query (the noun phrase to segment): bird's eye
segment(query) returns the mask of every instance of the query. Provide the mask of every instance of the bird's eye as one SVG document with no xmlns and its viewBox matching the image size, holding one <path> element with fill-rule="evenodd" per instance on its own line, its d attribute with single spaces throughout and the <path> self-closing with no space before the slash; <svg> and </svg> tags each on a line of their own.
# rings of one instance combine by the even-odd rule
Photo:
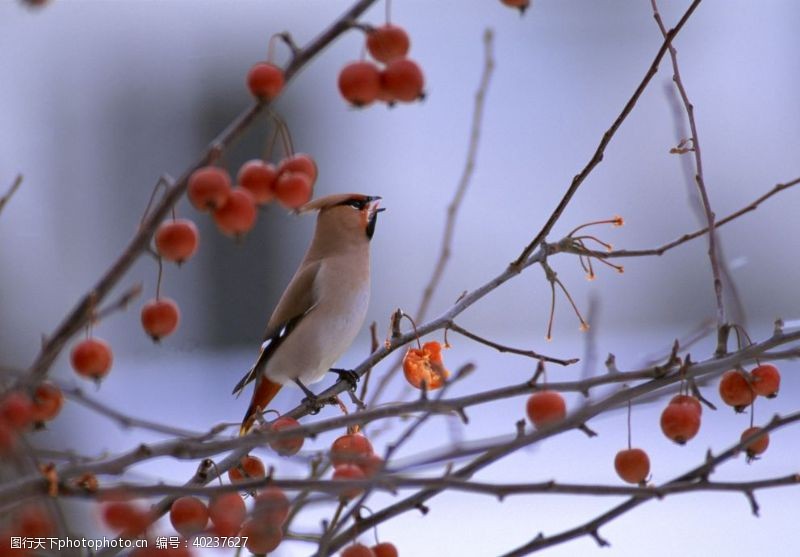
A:
<svg viewBox="0 0 800 557">
<path fill-rule="evenodd" d="M 367 204 L 367 200 L 362 199 L 358 199 L 352 198 L 354 199 L 348 199 L 340 204 L 353 207 L 358 210 L 363 210 Z"/>
</svg>

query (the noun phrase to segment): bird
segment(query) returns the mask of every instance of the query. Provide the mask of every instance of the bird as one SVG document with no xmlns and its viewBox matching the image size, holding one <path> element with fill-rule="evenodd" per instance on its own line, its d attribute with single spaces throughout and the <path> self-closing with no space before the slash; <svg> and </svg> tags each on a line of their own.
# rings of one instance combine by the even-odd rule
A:
<svg viewBox="0 0 800 557">
<path fill-rule="evenodd" d="M 309 402 L 316 402 L 316 397 L 306 386 L 321 380 L 329 370 L 335 372 L 352 382 L 358 378 L 352 371 L 331 368 L 353 342 L 364 322 L 370 295 L 370 245 L 375 229 L 378 213 L 385 209 L 378 207 L 381 197 L 352 193 L 327 195 L 311 201 L 296 210 L 298 214 L 318 213 L 314 235 L 302 261 L 278 302 L 268 322 L 260 352 L 255 363 L 232 391 L 238 397 L 249 383 L 255 382 L 252 398 L 240 428 L 240 436 L 248 433 L 259 415 L 285 384 L 293 382 L 303 390 Z"/>
</svg>

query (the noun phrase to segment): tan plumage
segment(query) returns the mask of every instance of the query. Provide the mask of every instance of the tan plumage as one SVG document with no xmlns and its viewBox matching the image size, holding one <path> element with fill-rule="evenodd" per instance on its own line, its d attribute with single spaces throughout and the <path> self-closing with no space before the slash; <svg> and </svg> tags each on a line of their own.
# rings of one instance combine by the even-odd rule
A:
<svg viewBox="0 0 800 557">
<path fill-rule="evenodd" d="M 256 384 L 251 402 L 243 421 L 240 433 L 244 434 L 251 428 L 257 413 L 263 411 L 284 383 L 299 380 L 306 386 L 320 380 L 356 338 L 365 318 L 370 293 L 370 269 L 369 246 L 378 213 L 377 204 L 370 203 L 377 198 L 358 194 L 336 194 L 317 199 L 298 209 L 298 213 L 318 212 L 314 236 L 302 262 L 280 299 L 266 327 L 263 346 L 257 362 L 233 390 L 239 395 L 246 385 L 255 380 Z"/>
</svg>

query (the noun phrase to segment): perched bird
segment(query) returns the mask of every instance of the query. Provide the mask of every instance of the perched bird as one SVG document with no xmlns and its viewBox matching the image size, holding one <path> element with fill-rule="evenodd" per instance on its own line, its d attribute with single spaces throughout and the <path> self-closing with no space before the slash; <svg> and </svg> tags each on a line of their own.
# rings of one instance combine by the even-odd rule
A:
<svg viewBox="0 0 800 557">
<path fill-rule="evenodd" d="M 260 354 L 255 364 L 235 387 L 233 393 L 239 395 L 250 382 L 255 381 L 254 393 L 242 423 L 240 435 L 250 430 L 258 413 L 263 411 L 285 383 L 292 381 L 301 387 L 311 402 L 316 398 L 306 386 L 322 379 L 327 371 L 347 372 L 331 369 L 336 360 L 346 351 L 361 329 L 366 314 L 370 291 L 370 243 L 380 210 L 375 202 L 380 197 L 357 194 L 334 194 L 314 200 L 299 208 L 298 213 L 318 212 L 313 239 L 299 267 L 279 301 L 268 322 Z"/>
</svg>

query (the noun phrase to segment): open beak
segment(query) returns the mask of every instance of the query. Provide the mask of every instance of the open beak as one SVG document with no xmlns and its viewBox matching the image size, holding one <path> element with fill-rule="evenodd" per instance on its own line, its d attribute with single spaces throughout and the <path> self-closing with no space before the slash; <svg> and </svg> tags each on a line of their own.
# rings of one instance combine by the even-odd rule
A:
<svg viewBox="0 0 800 557">
<path fill-rule="evenodd" d="M 382 199 L 378 196 L 372 196 L 367 199 L 370 201 L 377 201 L 370 206 L 368 219 L 366 231 L 367 237 L 371 240 L 374 233 L 376 224 L 377 218 L 378 213 L 385 211 L 385 208 L 379 208 L 379 200 Z"/>
</svg>

